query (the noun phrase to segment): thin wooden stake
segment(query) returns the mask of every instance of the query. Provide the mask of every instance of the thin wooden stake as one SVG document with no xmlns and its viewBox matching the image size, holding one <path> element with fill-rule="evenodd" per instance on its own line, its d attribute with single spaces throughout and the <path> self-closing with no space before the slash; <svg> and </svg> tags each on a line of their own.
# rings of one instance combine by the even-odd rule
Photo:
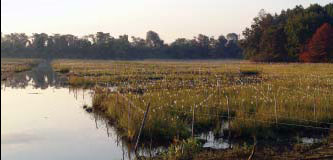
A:
<svg viewBox="0 0 333 160">
<path fill-rule="evenodd" d="M 331 127 L 330 134 L 330 140 L 329 140 L 331 145 L 333 146 L 333 125 L 331 125 L 330 129 Z"/>
<path fill-rule="evenodd" d="M 131 103 L 126 104 L 128 105 L 128 126 L 127 127 L 129 132 L 130 120 L 130 113 L 131 107 Z"/>
<path fill-rule="evenodd" d="M 256 151 L 257 143 L 255 136 L 254 139 L 254 145 L 250 156 L 249 156 L 248 160 L 252 160 Z"/>
<path fill-rule="evenodd" d="M 227 102 L 228 116 L 228 129 L 229 135 L 228 136 L 229 144 L 229 148 L 231 148 L 231 137 L 230 122 L 230 114 L 229 99 L 227 95 L 226 97 Z"/>
<path fill-rule="evenodd" d="M 230 113 L 229 100 L 227 95 L 226 97 L 227 102 L 228 116 L 228 124 L 229 126 L 228 127 L 230 128 Z"/>
<path fill-rule="evenodd" d="M 105 121 L 107 132 L 107 136 L 110 137 L 109 129 L 107 121 Z"/>
<path fill-rule="evenodd" d="M 276 96 L 274 94 L 275 107 L 275 116 L 276 126 L 278 122 L 277 111 L 277 103 Z"/>
<path fill-rule="evenodd" d="M 316 96 L 314 94 L 314 115 L 315 121 L 317 121 L 316 108 Z"/>
<path fill-rule="evenodd" d="M 142 130 L 143 130 L 146 120 L 149 110 L 150 106 L 150 102 L 147 107 L 146 111 L 144 115 L 144 118 L 143 118 L 141 126 L 139 132 L 135 147 L 135 152 L 137 152 L 137 148 L 139 144 L 140 139 Z"/>
<path fill-rule="evenodd" d="M 192 120 L 192 138 L 194 138 L 194 130 L 195 116 L 195 106 L 192 106 L 192 113 L 193 111 Z"/>
</svg>

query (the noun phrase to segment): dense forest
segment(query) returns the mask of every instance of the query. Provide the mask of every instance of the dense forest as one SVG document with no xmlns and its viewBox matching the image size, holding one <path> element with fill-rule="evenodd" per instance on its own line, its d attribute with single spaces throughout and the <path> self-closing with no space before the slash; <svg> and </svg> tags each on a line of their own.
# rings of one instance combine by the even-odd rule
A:
<svg viewBox="0 0 333 160">
<path fill-rule="evenodd" d="M 302 6 L 297 6 L 293 9 L 289 9 L 278 14 L 273 15 L 262 10 L 259 14 L 259 16 L 255 18 L 253 24 L 243 32 L 243 38 L 240 43 L 244 51 L 245 58 L 255 61 L 265 61 L 274 62 L 278 61 L 293 62 L 297 61 L 304 62 L 333 62 L 333 2 L 325 6 L 321 6 L 316 4 L 312 5 L 307 8 L 303 8 Z"/>
<path fill-rule="evenodd" d="M 165 43 L 155 31 L 148 31 L 145 39 L 138 37 L 130 37 L 127 35 L 122 35 L 117 38 L 113 37 L 110 33 L 98 32 L 99 33 L 80 37 L 68 34 L 64 35 L 58 34 L 49 35 L 45 33 L 36 33 L 31 36 L 21 33 L 16 33 L 1 35 L 1 57 L 58 58 L 115 59 L 147 59 L 151 58 L 162 59 L 231 59 L 242 58 L 249 59 L 253 61 L 272 62 L 333 62 L 333 2 L 325 6 L 314 4 L 306 8 L 298 6 L 292 9 L 284 10 L 279 14 L 271 14 L 264 11 L 260 11 L 258 17 L 255 17 L 251 26 L 243 31 L 243 38 L 239 39 L 240 36 L 235 33 L 231 33 L 224 36 L 222 35 L 216 38 L 200 34 L 192 39 L 180 38 L 169 44 Z"/>
<path fill-rule="evenodd" d="M 82 58 L 105 59 L 145 59 L 149 58 L 170 59 L 192 59 L 233 58 L 231 59 L 242 58 L 242 50 L 238 43 L 239 39 L 237 34 L 233 33 L 228 34 L 226 37 L 222 35 L 216 39 L 200 34 L 192 39 L 179 38 L 170 44 L 166 44 L 155 31 L 149 31 L 146 35 L 146 39 L 135 37 L 131 37 L 131 42 L 128 35 L 123 35 L 116 38 L 112 37 L 109 33 L 98 32 L 97 34 L 88 35 L 80 38 L 71 34 L 63 35 L 58 34 L 50 35 L 44 33 L 34 34 L 30 37 L 23 33 L 14 33 L 1 36 L 1 57 L 31 57 L 54 58 Z"/>
</svg>

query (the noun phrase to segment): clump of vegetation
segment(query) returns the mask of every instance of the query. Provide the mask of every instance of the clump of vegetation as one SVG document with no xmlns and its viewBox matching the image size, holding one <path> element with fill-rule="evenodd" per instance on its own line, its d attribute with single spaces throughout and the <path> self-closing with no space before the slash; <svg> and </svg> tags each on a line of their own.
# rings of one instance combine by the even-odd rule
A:
<svg viewBox="0 0 333 160">
<path fill-rule="evenodd" d="M 81 87 L 86 88 L 94 86 L 96 83 L 92 81 L 88 81 L 83 78 L 78 77 L 76 76 L 70 75 L 68 78 L 68 82 L 71 86 L 76 87 Z"/>
<path fill-rule="evenodd" d="M 168 149 L 161 157 L 161 159 L 170 160 L 189 160 L 193 159 L 193 157 L 201 151 L 202 151 L 202 143 L 196 139 L 190 138 L 186 140 L 184 140 L 175 144 L 170 145 Z"/>
<path fill-rule="evenodd" d="M 241 77 L 242 76 L 257 76 L 261 73 L 260 72 L 259 70 L 252 70 L 248 69 L 250 70 L 240 70 Z"/>
<path fill-rule="evenodd" d="M 134 141 L 138 135 L 139 130 L 140 126 L 138 122 L 141 122 L 143 118 L 145 108 L 148 105 L 141 102 L 144 104 L 139 105 L 137 101 L 131 103 L 129 99 L 135 99 L 132 97 L 125 98 L 124 95 L 117 94 L 113 94 L 99 93 L 101 94 L 96 94 L 93 100 L 93 107 L 102 114 L 110 120 L 123 136 L 130 141 Z M 162 113 L 157 110 L 159 110 L 157 106 L 152 107 L 152 108 L 149 112 L 147 120 L 145 127 L 142 132 L 142 137 L 143 141 L 155 140 L 159 140 L 160 142 L 167 141 L 172 141 L 176 136 L 183 139 L 190 136 L 190 131 L 188 130 L 187 121 L 177 121 L 172 113 L 168 112 Z M 136 105 L 133 104 L 136 103 Z M 140 106 L 140 108 L 137 107 Z"/>
<path fill-rule="evenodd" d="M 61 68 L 59 71 L 59 73 L 65 74 L 70 72 L 70 69 L 68 68 Z"/>
</svg>

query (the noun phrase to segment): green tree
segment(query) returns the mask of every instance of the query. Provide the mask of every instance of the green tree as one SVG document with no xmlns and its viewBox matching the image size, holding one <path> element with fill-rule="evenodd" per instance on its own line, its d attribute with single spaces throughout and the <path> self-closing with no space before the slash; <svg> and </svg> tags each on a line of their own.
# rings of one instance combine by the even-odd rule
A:
<svg viewBox="0 0 333 160">
<path fill-rule="evenodd" d="M 159 35 L 157 35 L 159 34 L 153 31 L 148 31 L 146 37 L 146 43 L 148 46 L 149 47 L 155 48 L 159 48 L 164 46 L 164 41 L 160 39 Z"/>
<path fill-rule="evenodd" d="M 44 33 L 39 33 L 41 34 L 35 33 L 34 33 L 32 37 L 32 47 L 36 49 L 41 50 L 45 48 L 46 48 L 48 39 L 48 35 Z"/>
</svg>

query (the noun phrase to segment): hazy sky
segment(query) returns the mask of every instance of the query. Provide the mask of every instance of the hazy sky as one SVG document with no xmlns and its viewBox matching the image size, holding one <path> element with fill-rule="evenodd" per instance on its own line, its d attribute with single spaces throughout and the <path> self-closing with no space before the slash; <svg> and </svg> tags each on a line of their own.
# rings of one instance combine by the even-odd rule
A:
<svg viewBox="0 0 333 160">
<path fill-rule="evenodd" d="M 271 13 L 279 12 L 283 9 L 292 8 L 300 4 L 306 7 L 313 3 L 318 3 L 325 6 L 333 0 L 233 0 L 1 0 L 1 30 L 3 33 L 24 32 L 28 34 L 44 32 L 50 34 L 55 33 L 59 33 L 63 34 L 68 33 L 80 36 L 100 31 L 109 32 L 114 36 L 122 34 L 127 34 L 131 36 L 139 36 L 144 38 L 147 31 L 152 30 L 158 32 L 163 40 L 169 42 L 179 37 L 192 38 L 200 33 L 212 36 L 216 36 L 233 32 L 239 33 L 251 24 L 252 20 L 262 8 Z"/>
</svg>

